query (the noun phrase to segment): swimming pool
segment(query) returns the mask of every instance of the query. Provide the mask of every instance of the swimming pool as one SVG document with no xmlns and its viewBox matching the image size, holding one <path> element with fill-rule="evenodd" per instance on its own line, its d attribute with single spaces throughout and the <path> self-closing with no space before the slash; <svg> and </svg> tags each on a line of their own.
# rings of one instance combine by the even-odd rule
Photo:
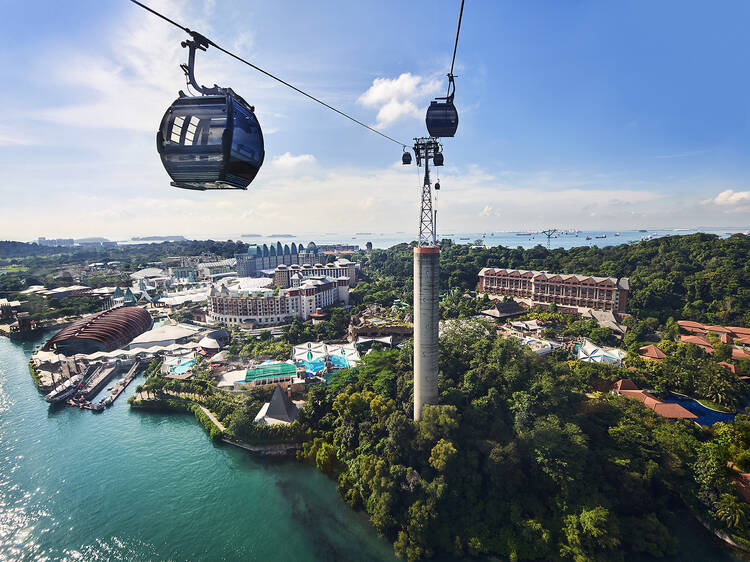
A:
<svg viewBox="0 0 750 562">
<path fill-rule="evenodd" d="M 324 371 L 326 367 L 325 361 L 322 359 L 316 359 L 312 361 L 305 360 L 297 361 L 297 365 L 304 365 L 307 373 L 315 375 Z M 349 361 L 346 357 L 335 355 L 329 355 L 329 359 L 334 369 L 341 369 L 350 367 Z"/>
<path fill-rule="evenodd" d="M 196 360 L 190 360 L 180 364 L 170 367 L 170 374 L 177 375 L 181 375 L 186 373 L 196 362 Z"/>
<path fill-rule="evenodd" d="M 731 421 L 735 418 L 735 414 L 724 413 L 713 410 L 702 405 L 697 401 L 686 396 L 673 393 L 670 393 L 668 397 L 663 400 L 665 402 L 678 404 L 697 416 L 697 422 L 701 425 L 711 426 L 719 422 L 726 422 Z"/>
</svg>

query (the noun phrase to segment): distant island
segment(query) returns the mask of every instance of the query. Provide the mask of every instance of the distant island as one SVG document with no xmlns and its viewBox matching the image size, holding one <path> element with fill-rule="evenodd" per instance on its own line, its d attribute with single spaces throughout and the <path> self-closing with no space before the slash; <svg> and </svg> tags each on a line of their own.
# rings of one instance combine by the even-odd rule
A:
<svg viewBox="0 0 750 562">
<path fill-rule="evenodd" d="M 263 235 L 259 234 L 243 234 L 242 237 L 249 237 L 254 238 L 263 237 Z"/>
<path fill-rule="evenodd" d="M 180 235 L 174 236 L 154 236 L 132 237 L 132 241 L 179 241 L 186 240 L 184 236 Z"/>
<path fill-rule="evenodd" d="M 372 235 L 372 233 L 370 232 L 358 232 L 354 234 L 357 235 L 367 236 Z"/>
</svg>

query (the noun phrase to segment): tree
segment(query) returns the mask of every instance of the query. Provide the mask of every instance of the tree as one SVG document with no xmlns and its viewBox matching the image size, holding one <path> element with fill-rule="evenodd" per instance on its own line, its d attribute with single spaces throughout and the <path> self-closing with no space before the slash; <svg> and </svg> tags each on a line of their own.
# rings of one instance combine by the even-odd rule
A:
<svg viewBox="0 0 750 562">
<path fill-rule="evenodd" d="M 582 509 L 579 513 L 566 516 L 564 520 L 564 529 L 565 541 L 561 546 L 560 552 L 562 556 L 572 558 L 577 562 L 596 561 L 606 559 L 621 559 L 623 554 L 615 551 L 620 544 L 619 531 L 615 518 L 611 515 L 608 509 L 602 506 L 597 506 L 591 509 Z"/>
<path fill-rule="evenodd" d="M 740 502 L 734 495 L 727 493 L 722 493 L 715 505 L 715 513 L 717 518 L 729 528 L 735 530 L 741 530 L 747 527 L 748 506 L 744 501 Z"/>
</svg>

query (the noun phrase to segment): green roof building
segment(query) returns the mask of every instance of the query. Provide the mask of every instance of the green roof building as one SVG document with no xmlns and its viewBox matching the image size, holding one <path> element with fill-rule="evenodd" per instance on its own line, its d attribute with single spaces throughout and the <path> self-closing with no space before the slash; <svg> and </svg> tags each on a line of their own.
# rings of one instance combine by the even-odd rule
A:
<svg viewBox="0 0 750 562">
<path fill-rule="evenodd" d="M 266 363 L 247 369 L 245 379 L 245 383 L 253 383 L 257 385 L 270 384 L 285 379 L 290 380 L 296 376 L 297 370 L 296 365 L 284 362 L 277 362 L 273 363 Z"/>
</svg>

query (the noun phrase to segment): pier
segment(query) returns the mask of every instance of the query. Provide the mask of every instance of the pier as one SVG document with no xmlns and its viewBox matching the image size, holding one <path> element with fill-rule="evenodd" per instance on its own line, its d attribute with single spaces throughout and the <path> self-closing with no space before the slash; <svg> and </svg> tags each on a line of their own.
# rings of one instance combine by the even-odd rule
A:
<svg viewBox="0 0 750 562">
<path fill-rule="evenodd" d="M 133 380 L 137 377 L 139 373 L 145 366 L 146 362 L 138 358 L 124 377 L 114 385 L 110 394 L 100 402 L 102 404 L 107 407 L 111 406 L 114 402 Z"/>
<path fill-rule="evenodd" d="M 106 363 L 99 366 L 87 380 L 79 395 L 79 397 L 85 400 L 90 400 L 98 394 L 114 376 L 123 370 L 127 365 L 123 362 L 118 362 L 113 363 Z"/>
</svg>

